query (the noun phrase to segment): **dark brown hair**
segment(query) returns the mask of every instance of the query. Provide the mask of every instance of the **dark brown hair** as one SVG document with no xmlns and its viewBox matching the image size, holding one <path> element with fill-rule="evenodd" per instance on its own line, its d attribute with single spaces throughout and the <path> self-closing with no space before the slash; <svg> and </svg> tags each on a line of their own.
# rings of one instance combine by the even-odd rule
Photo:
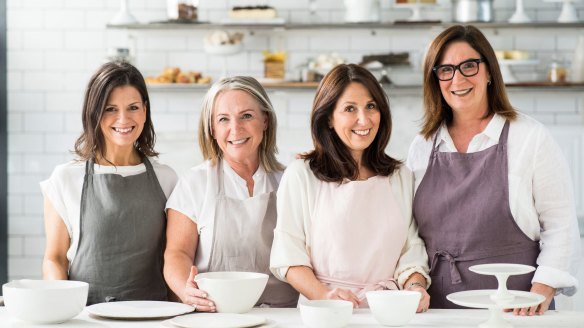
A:
<svg viewBox="0 0 584 328">
<path fill-rule="evenodd" d="M 476 51 L 480 54 L 489 73 L 491 82 L 487 89 L 488 109 L 487 116 L 496 113 L 510 120 L 514 120 L 518 114 L 509 102 L 497 59 L 494 50 L 486 38 L 479 29 L 471 25 L 456 25 L 446 29 L 437 36 L 431 44 L 426 55 L 424 66 L 424 80 L 423 93 L 425 111 L 421 134 L 427 139 L 434 135 L 444 121 L 449 125 L 453 119 L 452 110 L 442 95 L 438 79 L 433 72 L 433 67 L 439 64 L 445 48 L 453 42 L 466 42 Z"/>
<path fill-rule="evenodd" d="M 341 64 L 332 69 L 322 80 L 316 92 L 311 115 L 311 131 L 315 150 L 301 157 L 309 161 L 310 168 L 318 179 L 329 182 L 341 182 L 345 179 L 356 180 L 359 175 L 358 166 L 347 147 L 334 130 L 329 128 L 329 123 L 338 100 L 350 83 L 360 83 L 369 91 L 380 113 L 380 125 L 377 133 L 372 143 L 363 153 L 363 163 L 378 175 L 389 176 L 401 165 L 400 161 L 392 158 L 384 152 L 390 138 L 392 125 L 388 99 L 380 84 L 372 74 L 366 69 L 354 64 Z"/>
<path fill-rule="evenodd" d="M 82 117 L 83 132 L 75 142 L 75 152 L 80 159 L 87 160 L 94 158 L 98 155 L 105 159 L 105 149 L 106 147 L 104 137 L 100 127 L 100 123 L 109 97 L 113 89 L 123 86 L 131 86 L 137 89 L 140 94 L 146 110 L 146 119 L 143 130 L 141 134 L 135 143 L 135 149 L 145 156 L 156 156 L 159 154 L 154 151 L 155 135 L 151 118 L 150 103 L 145 82 L 141 73 L 133 66 L 126 62 L 108 62 L 100 67 L 97 71 L 91 78 L 87 86 L 83 104 Z"/>
</svg>

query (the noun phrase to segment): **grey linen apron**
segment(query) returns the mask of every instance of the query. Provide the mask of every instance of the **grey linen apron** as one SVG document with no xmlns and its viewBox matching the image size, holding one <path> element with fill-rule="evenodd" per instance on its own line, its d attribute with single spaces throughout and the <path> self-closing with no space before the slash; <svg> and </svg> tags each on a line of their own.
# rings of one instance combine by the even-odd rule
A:
<svg viewBox="0 0 584 328">
<path fill-rule="evenodd" d="M 521 231 L 510 211 L 509 198 L 507 144 L 509 124 L 507 120 L 501 133 L 498 144 L 481 151 L 473 153 L 439 152 L 436 143 L 438 134 L 435 136 L 427 170 L 414 198 L 413 212 L 419 228 L 419 235 L 425 240 L 430 266 L 432 283 L 428 291 L 431 297 L 431 308 L 460 308 L 446 299 L 447 295 L 454 292 L 479 289 L 497 289 L 497 282 L 495 276 L 485 276 L 471 272 L 467 269 L 473 265 L 489 263 L 513 263 L 530 265 L 537 267 L 536 261 L 540 251 L 538 242 L 532 240 Z M 508 289 L 530 291 L 533 273 L 524 275 L 511 276 L 507 283 Z"/>
<path fill-rule="evenodd" d="M 268 283 L 256 306 L 260 305 L 274 307 L 296 307 L 299 294 L 292 286 L 275 278 L 269 270 L 270 254 L 277 217 L 276 206 L 276 191 L 259 195 L 242 200 L 226 197 L 224 190 L 224 176 L 221 159 L 216 166 L 217 172 L 218 193 L 216 197 L 213 239 L 208 268 L 208 272 L 223 271 L 239 271 L 264 273 L 269 275 Z M 277 186 L 277 182 L 272 174 L 266 173 L 273 184 Z"/>
<path fill-rule="evenodd" d="M 147 172 L 126 177 L 116 174 L 94 174 L 94 159 L 87 161 L 81 200 L 80 217 L 80 238 L 77 253 L 70 268 L 69 279 L 89 282 L 88 305 L 113 300 L 121 301 L 134 300 L 167 300 L 167 290 L 162 272 L 166 220 L 164 211 L 166 199 L 152 166 L 147 157 L 141 156 Z"/>
</svg>

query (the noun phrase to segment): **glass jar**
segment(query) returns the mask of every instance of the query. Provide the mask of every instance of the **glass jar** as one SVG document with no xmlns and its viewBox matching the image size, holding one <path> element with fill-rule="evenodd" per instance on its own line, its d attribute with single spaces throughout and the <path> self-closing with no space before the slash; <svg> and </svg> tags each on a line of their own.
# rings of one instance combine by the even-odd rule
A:
<svg viewBox="0 0 584 328">
<path fill-rule="evenodd" d="M 560 61 L 556 59 L 553 59 L 549 67 L 547 77 L 549 82 L 556 83 L 565 83 L 567 80 L 567 72 L 566 68 L 562 65 Z"/>
</svg>

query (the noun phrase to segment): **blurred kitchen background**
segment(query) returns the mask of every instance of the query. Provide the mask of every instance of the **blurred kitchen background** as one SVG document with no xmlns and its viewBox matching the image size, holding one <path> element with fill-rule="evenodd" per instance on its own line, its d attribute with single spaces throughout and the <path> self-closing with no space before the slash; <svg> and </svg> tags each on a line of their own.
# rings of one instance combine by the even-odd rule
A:
<svg viewBox="0 0 584 328">
<path fill-rule="evenodd" d="M 422 115 L 421 65 L 427 45 L 441 30 L 457 21 L 472 21 L 486 34 L 500 58 L 512 105 L 546 124 L 563 148 L 571 166 L 579 218 L 584 218 L 584 1 L 528 0 L 434 0 L 409 1 L 405 0 L 120 0 L 7 0 L 7 131 L 0 138 L 8 138 L 7 240 L 0 235 L 0 242 L 8 242 L 8 259 L 0 259 L 0 268 L 8 266 L 8 279 L 40 277 L 44 247 L 43 204 L 38 182 L 47 178 L 56 165 L 74 158 L 70 151 L 81 129 L 81 108 L 84 89 L 90 76 L 101 63 L 114 58 L 129 60 L 137 66 L 148 80 L 155 128 L 158 136 L 157 149 L 162 153 L 161 160 L 173 166 L 179 174 L 202 161 L 196 140 L 201 101 L 209 84 L 224 75 L 252 75 L 264 83 L 277 112 L 279 159 L 287 164 L 296 154 L 310 149 L 309 114 L 318 79 L 337 62 L 363 63 L 382 81 L 389 96 L 394 122 L 394 129 L 388 153 L 405 160 L 410 142 L 417 133 Z M 584 310 L 584 292 L 573 298 L 559 300 L 560 307 Z M 584 289 L 584 271 L 582 267 L 579 277 Z M 259 8 L 233 8 L 259 5 L 268 6 Z"/>
</svg>

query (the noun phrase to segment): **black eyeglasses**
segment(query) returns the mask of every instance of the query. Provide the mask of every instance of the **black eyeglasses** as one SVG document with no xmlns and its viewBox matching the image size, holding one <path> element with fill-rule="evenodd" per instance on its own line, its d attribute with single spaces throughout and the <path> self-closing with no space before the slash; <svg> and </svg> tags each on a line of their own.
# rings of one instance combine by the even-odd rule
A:
<svg viewBox="0 0 584 328">
<path fill-rule="evenodd" d="M 481 59 L 469 59 L 464 61 L 457 65 L 452 65 L 448 64 L 444 65 L 439 65 L 432 68 L 435 74 L 440 81 L 448 81 L 453 79 L 457 68 L 463 76 L 467 77 L 471 77 L 477 75 L 479 71 L 479 64 L 485 60 Z"/>
</svg>

